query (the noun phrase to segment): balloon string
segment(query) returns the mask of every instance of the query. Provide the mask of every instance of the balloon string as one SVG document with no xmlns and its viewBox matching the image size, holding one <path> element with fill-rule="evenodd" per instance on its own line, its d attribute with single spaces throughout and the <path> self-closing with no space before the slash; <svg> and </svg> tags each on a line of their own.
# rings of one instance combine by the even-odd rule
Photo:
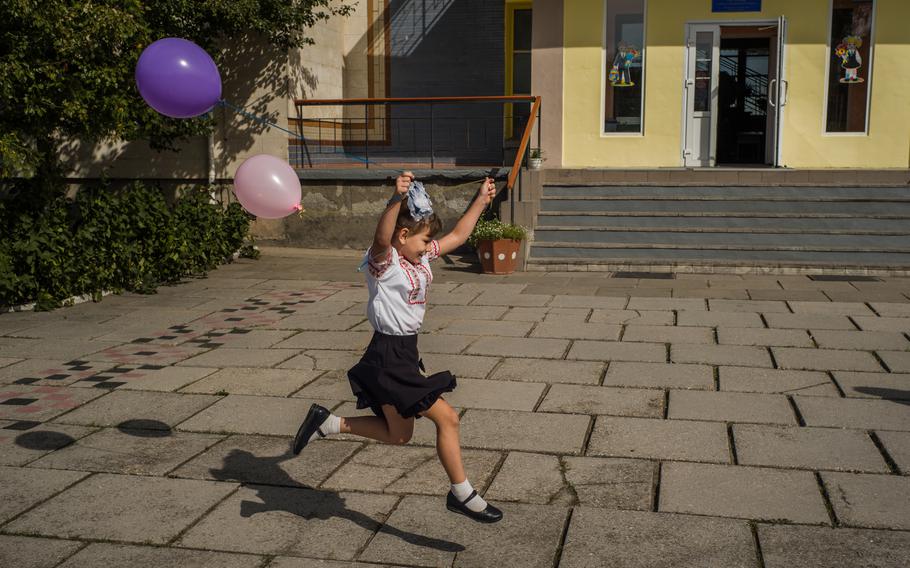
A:
<svg viewBox="0 0 910 568">
<path fill-rule="evenodd" d="M 226 107 L 240 115 L 248 119 L 280 130 L 291 135 L 300 140 L 305 140 L 305 137 L 268 120 L 247 111 L 241 107 L 234 105 L 225 99 L 221 99 L 218 103 L 219 106 Z M 365 163 L 369 163 L 369 160 L 352 154 L 348 154 L 349 157 L 361 161 Z"/>
</svg>

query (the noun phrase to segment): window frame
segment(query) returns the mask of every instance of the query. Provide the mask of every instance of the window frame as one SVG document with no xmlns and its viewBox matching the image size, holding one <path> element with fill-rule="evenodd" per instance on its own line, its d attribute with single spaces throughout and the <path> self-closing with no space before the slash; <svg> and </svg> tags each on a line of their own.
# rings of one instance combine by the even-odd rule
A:
<svg viewBox="0 0 910 568">
<path fill-rule="evenodd" d="M 646 68 L 647 46 L 648 0 L 642 0 L 642 31 L 641 64 L 642 69 L 641 82 L 640 121 L 640 127 L 638 132 L 609 132 L 605 130 L 606 108 L 606 93 L 608 78 L 608 73 L 606 67 L 607 62 L 608 38 L 609 32 L 607 15 L 608 5 L 611 0 L 603 0 L 601 51 L 601 62 L 600 66 L 601 82 L 599 105 L 600 109 L 599 130 L 601 138 L 624 137 L 644 137 L 645 129 Z"/>
<path fill-rule="evenodd" d="M 828 0 L 828 22 L 826 34 L 826 52 L 824 85 L 822 91 L 822 111 L 821 134 L 825 137 L 868 137 L 870 128 L 873 77 L 876 22 L 878 4 L 877 0 L 872 0 L 872 12 L 869 35 L 870 42 L 869 51 L 869 58 L 866 85 L 866 109 L 864 127 L 864 131 L 848 132 L 829 132 L 827 118 L 829 99 L 831 60 L 833 56 L 833 47 L 831 43 L 832 37 L 834 0 Z"/>
</svg>

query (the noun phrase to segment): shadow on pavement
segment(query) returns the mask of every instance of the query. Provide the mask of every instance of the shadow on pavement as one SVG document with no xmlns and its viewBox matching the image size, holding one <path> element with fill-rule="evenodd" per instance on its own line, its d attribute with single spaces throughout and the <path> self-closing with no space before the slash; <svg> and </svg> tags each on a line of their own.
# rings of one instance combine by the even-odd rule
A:
<svg viewBox="0 0 910 568">
<path fill-rule="evenodd" d="M 246 500 L 241 502 L 241 516 L 248 518 L 256 514 L 274 511 L 282 511 L 308 519 L 328 519 L 334 517 L 344 518 L 368 530 L 377 531 L 381 526 L 383 531 L 413 545 L 449 552 L 459 552 L 466 549 L 461 544 L 404 531 L 388 524 L 383 525 L 361 512 L 345 508 L 345 499 L 334 492 L 309 488 L 295 489 L 300 492 L 301 499 L 288 499 L 289 488 L 300 488 L 301 484 L 293 479 L 280 467 L 281 463 L 296 457 L 289 452 L 280 456 L 258 457 L 247 451 L 235 449 L 226 456 L 221 469 L 211 469 L 210 472 L 215 479 L 227 481 L 236 481 L 240 478 L 250 478 L 250 472 L 256 472 L 255 477 L 268 479 L 277 486 L 244 484 L 256 490 L 261 503 Z"/>
<path fill-rule="evenodd" d="M 868 387 L 860 386 L 853 389 L 856 392 L 878 397 L 884 400 L 889 400 L 901 404 L 910 405 L 910 391 L 906 390 L 895 389 L 876 387 Z"/>
</svg>

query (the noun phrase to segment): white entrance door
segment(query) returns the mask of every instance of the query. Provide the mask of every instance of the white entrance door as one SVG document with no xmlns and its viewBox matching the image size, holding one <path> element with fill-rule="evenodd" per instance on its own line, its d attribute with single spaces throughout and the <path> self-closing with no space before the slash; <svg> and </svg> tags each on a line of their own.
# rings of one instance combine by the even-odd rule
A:
<svg viewBox="0 0 910 568">
<path fill-rule="evenodd" d="M 686 167 L 715 166 L 715 136 L 717 119 L 718 69 L 720 38 L 720 26 L 712 24 L 689 24 L 687 33 L 686 98 L 686 133 L 684 153 L 684 163 Z"/>
<path fill-rule="evenodd" d="M 770 146 L 766 155 L 771 157 L 770 163 L 776 167 L 781 166 L 781 137 L 783 113 L 784 107 L 787 103 L 788 85 L 784 71 L 786 36 L 787 27 L 785 18 L 781 16 L 778 20 L 776 46 L 774 53 L 776 57 L 768 93 L 769 111 L 769 116 L 772 128 L 771 136 L 768 136 L 768 142 Z"/>
</svg>

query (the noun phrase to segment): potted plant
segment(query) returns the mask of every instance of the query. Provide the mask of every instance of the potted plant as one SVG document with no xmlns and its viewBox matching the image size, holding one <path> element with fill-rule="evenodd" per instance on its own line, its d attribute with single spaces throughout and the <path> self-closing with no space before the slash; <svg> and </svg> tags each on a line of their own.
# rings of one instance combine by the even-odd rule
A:
<svg viewBox="0 0 910 568">
<path fill-rule="evenodd" d="M 481 265 L 483 273 L 494 274 L 510 274 L 514 272 L 517 262 L 519 248 L 522 240 L 526 239 L 528 233 L 524 227 L 517 225 L 505 223 L 498 219 L 479 219 L 467 242 L 476 248 Z"/>
<path fill-rule="evenodd" d="M 545 159 L 543 156 L 543 152 L 541 148 L 531 148 L 529 152 L 529 165 L 530 169 L 540 169 L 542 163 Z"/>
</svg>

